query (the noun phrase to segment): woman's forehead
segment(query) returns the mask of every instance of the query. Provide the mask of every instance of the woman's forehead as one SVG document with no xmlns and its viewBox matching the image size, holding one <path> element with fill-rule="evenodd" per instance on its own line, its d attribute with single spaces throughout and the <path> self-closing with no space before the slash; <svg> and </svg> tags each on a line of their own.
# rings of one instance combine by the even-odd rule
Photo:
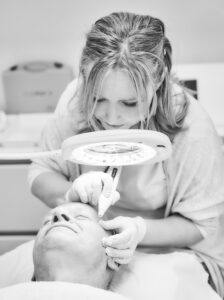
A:
<svg viewBox="0 0 224 300">
<path fill-rule="evenodd" d="M 102 97 L 108 99 L 112 98 L 121 99 L 135 99 L 136 97 L 136 91 L 133 83 L 129 75 L 126 71 L 122 70 L 111 70 L 111 71 L 107 73 L 103 80 L 100 92 L 100 97 Z"/>
</svg>

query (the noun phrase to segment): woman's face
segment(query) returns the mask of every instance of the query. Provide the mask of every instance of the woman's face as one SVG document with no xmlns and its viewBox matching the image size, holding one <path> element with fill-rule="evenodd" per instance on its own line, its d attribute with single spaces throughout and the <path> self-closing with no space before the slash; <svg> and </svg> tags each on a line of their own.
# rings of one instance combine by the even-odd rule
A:
<svg viewBox="0 0 224 300">
<path fill-rule="evenodd" d="M 95 118 L 98 120 L 105 129 L 122 129 L 137 128 L 140 121 L 144 119 L 144 113 L 142 112 L 142 117 L 139 109 L 136 91 L 130 78 L 128 74 L 125 70 L 117 69 L 108 72 L 103 82 L 102 88 L 98 99 L 94 113 Z M 147 109 L 146 106 L 143 110 Z"/>
</svg>

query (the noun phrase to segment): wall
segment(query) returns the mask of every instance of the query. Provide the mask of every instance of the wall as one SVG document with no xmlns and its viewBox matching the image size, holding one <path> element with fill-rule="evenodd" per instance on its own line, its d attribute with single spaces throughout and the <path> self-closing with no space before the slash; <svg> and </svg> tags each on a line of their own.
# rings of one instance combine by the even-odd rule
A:
<svg viewBox="0 0 224 300">
<path fill-rule="evenodd" d="M 115 0 L 111 1 L 99 0 L 84 0 L 80 1 L 76 0 L 0 0 L 0 74 L 11 65 L 18 63 L 31 60 L 52 60 L 61 61 L 72 66 L 75 74 L 77 73 L 78 63 L 85 36 L 91 25 L 97 18 L 114 11 L 120 11 L 122 10 L 153 15 L 161 18 L 167 26 L 167 35 L 170 39 L 173 45 L 174 51 L 174 64 L 197 63 L 224 62 L 224 39 L 223 35 L 224 21 L 224 0 L 190 0 L 186 1 L 174 0 Z M 0 108 L 4 107 L 4 97 L 2 85 L 0 83 Z"/>
</svg>

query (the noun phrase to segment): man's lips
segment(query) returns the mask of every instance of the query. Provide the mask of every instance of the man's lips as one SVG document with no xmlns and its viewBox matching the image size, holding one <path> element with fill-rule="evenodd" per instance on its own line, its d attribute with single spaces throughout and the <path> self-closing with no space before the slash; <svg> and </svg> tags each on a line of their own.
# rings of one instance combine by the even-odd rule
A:
<svg viewBox="0 0 224 300">
<path fill-rule="evenodd" d="M 67 228 L 67 229 L 72 231 L 76 234 L 80 232 L 81 228 L 77 225 L 73 223 L 72 226 L 65 223 L 57 223 L 59 224 L 55 224 L 51 225 L 46 231 L 45 234 L 46 236 L 49 232 L 50 231 L 55 228 L 58 227 L 62 227 Z"/>
</svg>

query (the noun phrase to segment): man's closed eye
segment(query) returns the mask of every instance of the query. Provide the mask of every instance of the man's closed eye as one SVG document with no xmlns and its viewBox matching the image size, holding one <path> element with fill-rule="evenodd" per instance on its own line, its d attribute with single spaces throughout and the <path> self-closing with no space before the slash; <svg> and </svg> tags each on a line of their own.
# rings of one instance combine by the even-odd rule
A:
<svg viewBox="0 0 224 300">
<path fill-rule="evenodd" d="M 75 216 L 75 219 L 81 220 L 85 220 L 89 219 L 89 217 L 82 215 L 79 215 Z"/>
</svg>

